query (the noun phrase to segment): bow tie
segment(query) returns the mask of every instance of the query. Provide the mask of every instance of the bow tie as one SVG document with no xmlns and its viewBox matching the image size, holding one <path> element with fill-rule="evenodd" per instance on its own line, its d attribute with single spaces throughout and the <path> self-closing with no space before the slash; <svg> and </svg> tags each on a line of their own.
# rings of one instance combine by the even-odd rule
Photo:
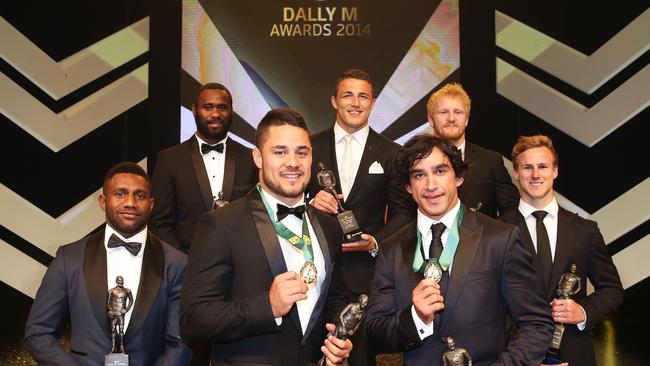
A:
<svg viewBox="0 0 650 366">
<path fill-rule="evenodd" d="M 278 203 L 277 208 L 278 208 L 277 215 L 277 221 L 280 221 L 287 217 L 290 214 L 292 214 L 298 218 L 302 219 L 305 211 L 305 205 L 302 205 L 295 207 L 290 208 L 284 205 Z"/>
<path fill-rule="evenodd" d="M 125 242 L 120 239 L 114 234 L 112 234 L 109 239 L 107 245 L 108 248 L 116 248 L 121 246 L 128 250 L 132 255 L 137 256 L 143 244 L 136 242 Z"/>
<path fill-rule="evenodd" d="M 219 153 L 223 153 L 224 149 L 224 145 L 223 143 L 219 143 L 215 145 L 211 145 L 203 143 L 201 145 L 201 150 L 202 154 L 206 154 L 210 152 L 211 151 L 215 151 Z"/>
</svg>

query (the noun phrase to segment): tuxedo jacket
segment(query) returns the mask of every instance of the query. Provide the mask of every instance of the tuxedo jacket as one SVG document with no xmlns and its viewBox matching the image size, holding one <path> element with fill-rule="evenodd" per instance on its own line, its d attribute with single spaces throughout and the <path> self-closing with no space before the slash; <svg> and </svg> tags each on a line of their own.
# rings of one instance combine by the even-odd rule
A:
<svg viewBox="0 0 650 366">
<path fill-rule="evenodd" d="M 287 270 L 280 243 L 259 193 L 256 189 L 252 189 L 245 198 L 238 200 L 219 210 L 203 215 L 198 226 L 181 295 L 181 334 L 188 343 L 212 341 L 212 365 L 284 365 L 297 366 L 318 361 L 321 355 L 320 349 L 326 334 L 323 315 L 337 257 L 339 256 L 342 233 L 337 221 L 327 214 L 312 208 L 307 207 L 307 213 L 324 257 L 327 274 L 304 336 L 295 304 L 283 318 L 280 327 L 276 324 L 269 298 L 269 291 L 274 278 Z"/>
<path fill-rule="evenodd" d="M 47 270 L 33 304 L 27 321 L 24 342 L 26 348 L 39 365 L 73 365 L 104 366 L 104 355 L 111 352 L 110 324 L 106 311 L 108 290 L 106 255 L 104 244 L 104 229 L 74 243 L 60 247 L 53 261 Z M 157 238 L 149 231 L 144 251 L 139 288 L 128 327 L 125 331 L 125 351 L 129 356 L 130 365 L 186 365 L 192 353 L 181 341 L 179 331 L 179 299 L 182 280 L 187 259 L 185 255 Z M 68 317 L 71 326 L 70 352 L 66 352 L 58 342 L 62 324 Z"/>
<path fill-rule="evenodd" d="M 152 179 L 152 194 L 155 199 L 155 203 L 149 225 L 150 229 L 163 240 L 186 253 L 189 252 L 195 230 L 195 226 L 203 213 L 211 210 L 214 200 L 208 177 L 196 137 L 192 136 L 184 142 L 160 152 L 158 156 Z M 251 150 L 228 137 L 227 143 L 223 184 L 224 200 L 232 201 L 245 195 L 258 180 L 258 171 L 252 159 Z"/>
<path fill-rule="evenodd" d="M 445 336 L 453 337 L 457 346 L 464 348 L 469 352 L 475 365 L 485 365 L 493 363 L 513 365 L 539 365 L 549 345 L 553 331 L 553 324 L 548 306 L 539 287 L 530 285 L 537 277 L 531 253 L 525 249 L 518 228 L 495 220 L 485 215 L 466 210 L 460 228 L 460 239 L 452 264 L 447 291 L 444 297 L 444 310 L 435 316 L 441 316 L 439 328 L 428 338 L 420 340 L 411 312 L 413 290 L 423 277 L 412 271 L 412 264 L 416 246 L 416 221 L 410 224 L 390 237 L 381 248 L 377 261 L 367 313 L 366 326 L 366 336 L 379 352 L 404 352 L 404 365 L 440 365 L 446 346 L 440 339 Z M 517 333 L 508 341 L 505 331 L 506 318 L 509 312 L 518 326 Z"/>
<path fill-rule="evenodd" d="M 498 153 L 470 143 L 466 141 L 464 159 L 469 165 L 466 178 L 458 190 L 459 199 L 470 208 L 479 208 L 478 211 L 496 219 L 498 210 L 500 215 L 507 212 L 516 211 L 519 203 L 519 192 L 513 184 L 510 176 L 504 165 L 502 156 Z"/>
<path fill-rule="evenodd" d="M 416 206 L 410 195 L 399 182 L 399 177 L 395 174 L 393 160 L 399 148 L 399 145 L 370 129 L 355 179 L 349 194 L 343 204 L 344 208 L 353 212 L 359 226 L 363 231 L 372 235 L 382 245 L 383 240 L 415 218 Z M 375 259 L 367 252 L 348 252 L 343 254 L 341 263 L 343 276 L 348 288 L 352 290 L 352 297 L 348 300 L 355 301 L 361 293 L 369 294 Z M 333 127 L 311 136 L 313 152 L 312 175 L 308 190 L 310 197 L 314 197 L 321 189 L 316 178 L 319 162 L 323 163 L 326 169 L 331 170 L 336 178 L 336 192 L 342 193 L 335 150 L 334 132 Z M 370 166 L 375 162 L 379 163 L 383 169 L 383 173 L 369 173 Z M 388 222 L 384 221 L 388 213 Z"/>
<path fill-rule="evenodd" d="M 565 330 L 560 348 L 561 359 L 568 361 L 572 365 L 596 365 L 593 343 L 593 328 L 607 316 L 617 309 L 623 300 L 623 290 L 617 270 L 612 260 L 596 222 L 584 219 L 560 207 L 558 214 L 557 240 L 552 268 L 550 283 L 545 286 L 543 281 L 541 264 L 538 260 L 533 242 L 524 218 L 518 210 L 501 218 L 505 221 L 517 225 L 523 233 L 523 239 L 527 250 L 533 255 L 540 278 L 538 282 L 540 286 L 544 287 L 545 298 L 549 304 L 556 296 L 555 292 L 562 273 L 569 272 L 570 264 L 576 264 L 577 270 L 576 274 L 581 278 L 581 288 L 579 292 L 571 297 L 585 310 L 587 320 L 585 329 L 581 331 L 574 325 L 565 325 Z M 587 278 L 593 284 L 595 292 L 587 296 Z"/>
</svg>

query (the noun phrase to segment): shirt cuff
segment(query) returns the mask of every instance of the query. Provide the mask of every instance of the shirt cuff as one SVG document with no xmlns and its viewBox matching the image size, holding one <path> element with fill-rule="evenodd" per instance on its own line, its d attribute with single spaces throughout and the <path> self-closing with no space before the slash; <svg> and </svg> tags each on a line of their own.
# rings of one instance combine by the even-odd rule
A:
<svg viewBox="0 0 650 366">
<path fill-rule="evenodd" d="M 379 249 L 379 245 L 378 241 L 373 237 L 375 236 L 371 236 L 372 239 L 375 244 L 374 248 L 371 250 L 369 252 L 372 257 L 376 257 L 378 255 Z"/>
<path fill-rule="evenodd" d="M 419 336 L 422 341 L 429 336 L 433 335 L 434 331 L 433 325 L 433 321 L 427 324 L 426 324 L 420 319 L 415 310 L 414 305 L 411 305 L 411 314 Z"/>
<path fill-rule="evenodd" d="M 282 317 L 275 317 L 274 319 L 276 323 L 277 326 L 281 326 L 282 322 Z"/>
<path fill-rule="evenodd" d="M 586 326 L 587 316 L 585 311 L 583 307 L 579 305 L 581 310 L 582 310 L 584 317 L 585 320 L 582 322 L 576 324 L 579 330 L 582 331 L 586 328 Z"/>
</svg>

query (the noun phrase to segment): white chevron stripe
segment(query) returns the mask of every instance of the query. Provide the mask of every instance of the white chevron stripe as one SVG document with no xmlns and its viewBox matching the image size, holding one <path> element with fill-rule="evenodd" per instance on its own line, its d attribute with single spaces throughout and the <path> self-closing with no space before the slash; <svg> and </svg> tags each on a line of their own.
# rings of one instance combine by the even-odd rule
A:
<svg viewBox="0 0 650 366">
<path fill-rule="evenodd" d="M 52 59 L 4 19 L 0 17 L 0 56 L 37 86 L 41 88 L 53 98 L 57 100 L 64 96 L 149 50 L 149 16 L 58 62 Z"/>
<path fill-rule="evenodd" d="M 618 270 L 624 288 L 628 288 L 650 276 L 650 266 L 648 266 L 647 262 L 650 257 L 650 235 L 647 236 L 613 256 L 613 260 Z"/>
<path fill-rule="evenodd" d="M 184 0 L 183 5 L 182 54 L 182 68 L 201 84 L 209 82 L 218 82 L 227 86 L 232 95 L 234 103 L 233 107 L 234 111 L 252 126 L 256 127 L 269 108 L 268 104 L 225 40 L 197 0 Z"/>
<path fill-rule="evenodd" d="M 40 102 L 5 75 L 0 73 L 0 112 L 56 153 L 60 150 L 144 100 L 148 97 L 148 63 L 128 74 L 63 111 L 56 114 Z"/>
<path fill-rule="evenodd" d="M 97 197 L 101 192 L 101 188 L 74 206 L 57 218 L 53 218 L 28 201 L 18 195 L 2 184 L 0 184 L 0 224 L 17 235 L 49 254 L 53 256 L 60 245 L 69 243 L 78 240 L 102 224 L 105 220 L 104 214 L 97 202 Z M 146 158 L 137 163 L 146 170 Z"/>
<path fill-rule="evenodd" d="M 45 266 L 15 248 L 4 241 L 0 239 L 0 280 L 17 290 L 30 297 L 34 298 L 46 270 Z"/>
<path fill-rule="evenodd" d="M 650 105 L 650 65 L 646 66 L 591 108 L 587 108 L 519 70 L 497 57 L 497 92 L 501 95 L 574 138 L 585 145 L 591 147 Z"/>
<path fill-rule="evenodd" d="M 370 126 L 379 132 L 383 131 L 430 92 L 460 66 L 459 49 L 459 23 L 458 0 L 443 0 L 438 6 L 397 67 L 378 97 L 370 117 Z M 422 110 L 422 118 L 426 119 L 426 110 Z"/>
<path fill-rule="evenodd" d="M 586 93 L 590 94 L 626 67 L 650 48 L 650 9 L 645 11 L 591 55 L 587 56 L 572 48 L 498 11 L 495 11 L 495 22 L 496 44 L 509 52 L 568 83 Z"/>
</svg>

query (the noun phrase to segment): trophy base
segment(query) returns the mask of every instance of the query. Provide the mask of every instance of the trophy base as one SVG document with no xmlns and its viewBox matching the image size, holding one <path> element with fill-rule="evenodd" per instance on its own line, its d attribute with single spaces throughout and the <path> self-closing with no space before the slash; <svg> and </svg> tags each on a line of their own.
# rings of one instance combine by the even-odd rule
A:
<svg viewBox="0 0 650 366">
<path fill-rule="evenodd" d="M 344 242 L 347 243 L 356 241 L 361 240 L 361 235 L 363 232 L 359 227 L 357 223 L 356 219 L 351 211 L 344 211 L 336 215 L 344 235 Z"/>
<path fill-rule="evenodd" d="M 106 355 L 105 356 L 105 366 L 129 366 L 129 358 L 127 354 L 121 353 L 111 353 Z"/>
</svg>

